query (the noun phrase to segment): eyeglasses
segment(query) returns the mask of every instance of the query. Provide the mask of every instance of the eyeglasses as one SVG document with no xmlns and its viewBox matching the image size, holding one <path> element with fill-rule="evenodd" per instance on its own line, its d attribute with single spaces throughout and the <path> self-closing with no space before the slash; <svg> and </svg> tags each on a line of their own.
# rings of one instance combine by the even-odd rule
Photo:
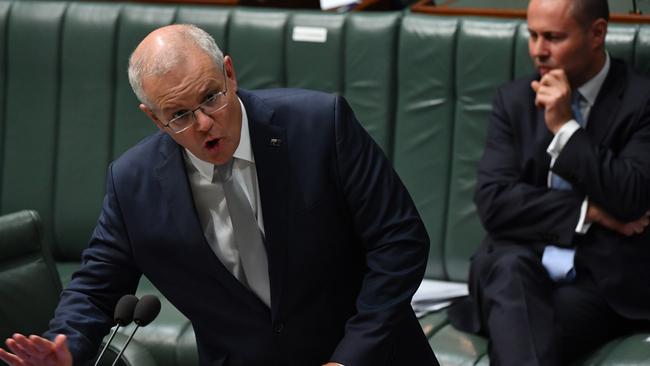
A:
<svg viewBox="0 0 650 366">
<path fill-rule="evenodd" d="M 181 111 L 174 113 L 171 120 L 164 124 L 164 126 L 170 129 L 174 133 L 180 133 L 186 130 L 196 122 L 196 117 L 195 112 L 200 109 L 202 113 L 210 116 L 228 105 L 228 101 L 226 95 L 228 91 L 228 86 L 224 66 L 223 71 L 225 87 L 223 91 L 209 95 L 206 100 L 194 109 L 186 111 Z"/>
</svg>

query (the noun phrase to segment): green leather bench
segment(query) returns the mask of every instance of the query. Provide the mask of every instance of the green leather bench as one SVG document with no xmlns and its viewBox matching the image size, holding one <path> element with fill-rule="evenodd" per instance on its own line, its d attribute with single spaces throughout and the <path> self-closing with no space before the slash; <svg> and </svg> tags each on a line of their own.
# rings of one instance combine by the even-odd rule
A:
<svg viewBox="0 0 650 366">
<path fill-rule="evenodd" d="M 484 236 L 472 202 L 476 163 L 482 152 L 487 116 L 495 86 L 533 70 L 527 54 L 527 27 L 522 20 L 440 17 L 399 12 L 347 14 L 208 6 L 147 5 L 127 3 L 0 1 L 0 215 L 31 208 L 41 214 L 43 245 L 51 250 L 63 286 L 76 268 L 101 208 L 107 164 L 156 128 L 138 109 L 126 77 L 127 60 L 135 45 L 151 30 L 170 23 L 195 23 L 208 31 L 234 60 L 240 88 L 295 87 L 317 89 L 345 95 L 361 121 L 391 160 L 413 196 L 432 239 L 426 278 L 460 282 L 466 281 L 469 257 Z M 135 339 L 152 355 L 158 365 L 197 365 L 193 331 L 190 322 L 164 299 L 162 312 L 157 321 L 139 331 Z M 487 364 L 485 339 L 453 330 L 442 311 L 425 317 L 421 321 L 441 362 L 446 365 Z M 641 73 L 650 74 L 650 25 L 613 24 L 607 41 L 611 55 L 629 60 Z M 584 365 L 650 364 L 650 334 L 638 334 L 611 342 L 585 360 Z M 319 27 L 322 37 L 305 37 L 302 27 Z M 144 278 L 137 293 L 156 293 L 156 289 Z M 51 312 L 53 304 L 43 301 L 41 311 Z"/>
</svg>

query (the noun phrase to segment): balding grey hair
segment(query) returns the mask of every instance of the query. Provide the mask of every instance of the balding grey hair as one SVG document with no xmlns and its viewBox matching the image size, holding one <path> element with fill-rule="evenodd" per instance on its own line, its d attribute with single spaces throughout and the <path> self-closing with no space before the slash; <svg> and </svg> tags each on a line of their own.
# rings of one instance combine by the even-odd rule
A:
<svg viewBox="0 0 650 366">
<path fill-rule="evenodd" d="M 154 55 L 136 55 L 135 50 L 131 55 L 129 60 L 128 73 L 129 81 L 134 92 L 139 101 L 151 109 L 154 107 L 146 95 L 143 89 L 143 79 L 147 77 L 163 75 L 171 70 L 175 66 L 184 59 L 188 46 L 197 46 L 207 54 L 212 60 L 217 70 L 220 70 L 223 66 L 223 54 L 212 36 L 202 29 L 192 24 L 180 24 L 177 35 L 180 46 L 169 50 L 165 53 Z"/>
</svg>

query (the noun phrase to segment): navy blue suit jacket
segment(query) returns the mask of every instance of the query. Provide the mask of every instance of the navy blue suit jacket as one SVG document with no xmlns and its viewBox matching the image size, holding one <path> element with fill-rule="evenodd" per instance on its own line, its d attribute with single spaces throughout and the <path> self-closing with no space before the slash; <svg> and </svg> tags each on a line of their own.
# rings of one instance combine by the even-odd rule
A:
<svg viewBox="0 0 650 366">
<path fill-rule="evenodd" d="M 584 196 L 624 223 L 639 218 L 650 208 L 650 80 L 637 74 L 621 60 L 612 59 L 611 68 L 590 112 L 586 129 L 580 129 L 571 137 L 553 166 L 553 171 L 571 183 L 572 191 L 549 189 L 547 184 L 550 162 L 546 149 L 554 137 L 545 124 L 544 110 L 535 107 L 535 94 L 530 86 L 532 80 L 539 79 L 539 74 L 509 83 L 497 90 L 490 119 L 485 151 L 479 166 L 475 200 L 480 217 L 487 233 L 480 251 L 491 251 L 494 246 L 528 246 L 540 254 L 549 243 L 576 248 L 575 268 L 590 272 L 600 292 L 612 308 L 622 316 L 632 319 L 650 319 L 650 273 L 647 269 L 650 261 L 650 231 L 646 230 L 641 234 L 627 237 L 594 223 L 585 236 L 575 233 Z M 467 304 L 450 313 L 453 324 L 463 330 L 476 331 L 480 329 L 480 299 L 469 298 Z M 479 282 L 470 280 L 470 290 L 477 297 Z"/>
<path fill-rule="evenodd" d="M 88 248 L 83 255 L 83 265 L 63 294 L 48 334 L 66 333 L 77 363 L 94 356 L 102 336 L 108 332 L 113 308 L 121 295 L 134 292 L 142 273 L 191 321 L 196 333 L 201 365 L 319 365 L 333 360 L 347 365 L 427 365 L 438 364 L 410 307 L 410 299 L 422 279 L 428 254 L 428 237 L 411 199 L 380 149 L 360 126 L 344 98 L 301 90 L 270 90 L 238 93 L 247 111 L 260 190 L 270 274 L 271 302 L 270 309 L 230 274 L 208 246 L 195 210 L 181 149 L 167 134 L 157 133 L 132 148 L 110 166 L 103 209 Z M 281 139 L 279 146 L 270 140 Z"/>
</svg>

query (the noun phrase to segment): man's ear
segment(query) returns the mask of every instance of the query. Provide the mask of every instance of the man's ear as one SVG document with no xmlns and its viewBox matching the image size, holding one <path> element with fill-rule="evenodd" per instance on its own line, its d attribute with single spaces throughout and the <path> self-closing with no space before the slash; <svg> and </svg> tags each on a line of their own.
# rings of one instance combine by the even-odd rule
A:
<svg viewBox="0 0 650 366">
<path fill-rule="evenodd" d="M 608 24 L 605 19 L 600 18 L 593 22 L 591 28 L 591 33 L 593 41 L 593 48 L 599 48 L 603 47 L 604 49 L 605 39 L 607 34 Z"/>
<path fill-rule="evenodd" d="M 224 66 L 226 74 L 226 78 L 228 79 L 229 83 L 229 88 L 236 92 L 238 89 L 236 75 L 232 59 L 228 54 L 224 58 Z"/>
<path fill-rule="evenodd" d="M 159 130 L 165 132 L 165 127 L 163 123 L 157 118 L 153 111 L 143 104 L 139 105 L 140 110 L 144 112 L 149 118 L 151 120 L 152 120 Z"/>
</svg>

